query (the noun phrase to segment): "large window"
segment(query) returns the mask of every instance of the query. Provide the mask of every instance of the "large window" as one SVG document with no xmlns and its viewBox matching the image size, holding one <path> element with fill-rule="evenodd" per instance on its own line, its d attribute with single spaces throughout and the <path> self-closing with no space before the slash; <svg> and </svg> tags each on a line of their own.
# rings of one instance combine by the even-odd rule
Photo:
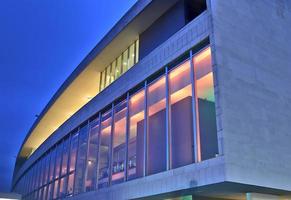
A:
<svg viewBox="0 0 291 200">
<path fill-rule="evenodd" d="M 124 101 L 115 106 L 114 111 L 114 125 L 113 138 L 112 169 L 112 184 L 118 183 L 123 181 L 125 176 L 125 169 L 126 143 L 126 127 L 127 119 L 126 121 L 127 109 L 127 103 L 128 102 Z"/>
<path fill-rule="evenodd" d="M 80 128 L 79 133 L 79 141 L 77 157 L 75 175 L 75 181 L 74 190 L 74 194 L 78 194 L 79 193 L 84 192 L 84 179 L 85 173 L 84 175 L 86 165 L 87 151 L 88 133 L 88 126 L 87 124 Z"/>
<path fill-rule="evenodd" d="M 192 163 L 194 161 L 193 148 L 193 128 L 192 105 L 192 93 L 191 74 L 190 61 L 186 61 L 186 62 L 180 65 L 169 73 L 169 81 L 170 115 L 171 149 L 171 158 L 172 168 L 176 168 L 182 166 Z"/>
<path fill-rule="evenodd" d="M 110 152 L 111 144 L 111 125 L 112 121 L 111 110 L 102 115 L 101 130 L 99 152 L 99 160 L 98 179 L 98 188 L 107 187 L 109 184 L 109 172 L 110 168 L 109 166 L 110 156 L 111 150 Z"/>
<path fill-rule="evenodd" d="M 147 155 L 147 174 L 152 174 L 160 172 L 166 170 L 166 80 L 165 76 L 163 76 L 157 80 L 149 86 L 148 91 L 148 134 Z"/>
<path fill-rule="evenodd" d="M 208 159 L 214 157 L 218 152 L 217 130 L 216 125 L 215 102 L 214 93 L 213 76 L 211 60 L 211 48 L 207 48 L 198 54 L 193 58 L 195 73 L 195 83 L 197 91 L 196 93 L 197 99 L 198 108 L 197 112 L 198 128 L 198 137 L 199 135 L 198 141 L 200 152 L 199 151 L 200 156 L 200 160 Z"/>
<path fill-rule="evenodd" d="M 129 118 L 130 116 L 129 125 L 129 130 L 128 153 L 128 178 L 129 180 L 135 178 L 143 176 L 144 167 L 144 139 L 145 131 L 144 124 L 145 108 L 144 110 L 145 104 L 145 91 L 143 88 L 142 90 L 138 92 L 130 97 L 129 106 Z"/>
<path fill-rule="evenodd" d="M 88 153 L 87 166 L 86 181 L 85 183 L 86 191 L 89 191 L 94 190 L 97 182 L 97 162 L 98 150 L 99 142 L 98 144 L 99 128 L 99 118 L 97 118 L 90 123 L 90 127 L 89 146 Z"/>
</svg>

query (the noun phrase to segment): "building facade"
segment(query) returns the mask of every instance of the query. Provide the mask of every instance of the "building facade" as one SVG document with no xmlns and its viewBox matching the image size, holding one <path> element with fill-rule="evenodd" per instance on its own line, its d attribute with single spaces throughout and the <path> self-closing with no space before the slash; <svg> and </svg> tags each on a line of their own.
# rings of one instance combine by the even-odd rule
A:
<svg viewBox="0 0 291 200">
<path fill-rule="evenodd" d="M 291 2 L 287 0 L 270 1 L 228 0 L 140 0 L 131 8 L 86 57 L 55 94 L 31 128 L 20 149 L 15 166 L 12 187 L 12 191 L 22 194 L 23 199 L 100 199 L 111 200 L 134 199 L 230 199 L 236 200 L 247 199 L 291 199 L 291 86 L 291 69 L 290 65 L 291 47 Z"/>
</svg>

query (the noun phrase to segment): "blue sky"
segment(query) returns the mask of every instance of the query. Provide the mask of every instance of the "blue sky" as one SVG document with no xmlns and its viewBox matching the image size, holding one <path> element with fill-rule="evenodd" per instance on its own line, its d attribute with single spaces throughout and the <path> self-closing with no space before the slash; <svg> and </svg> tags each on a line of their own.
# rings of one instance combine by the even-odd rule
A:
<svg viewBox="0 0 291 200">
<path fill-rule="evenodd" d="M 35 115 L 40 113 L 53 95 L 68 76 L 97 43 L 132 5 L 137 1 L 135 0 L 113 0 L 115 1 L 98 0 L 2 0 L 0 4 L 0 119 L 0 192 L 5 192 L 9 191 L 16 155 L 25 136 L 35 119 Z"/>
</svg>

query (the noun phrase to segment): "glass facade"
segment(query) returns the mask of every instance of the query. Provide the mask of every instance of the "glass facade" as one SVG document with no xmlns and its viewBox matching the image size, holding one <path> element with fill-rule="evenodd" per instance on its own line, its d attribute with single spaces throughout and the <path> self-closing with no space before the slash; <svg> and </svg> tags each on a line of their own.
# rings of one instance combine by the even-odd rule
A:
<svg viewBox="0 0 291 200">
<path fill-rule="evenodd" d="M 211 49 L 207 47 L 202 50 L 175 66 L 165 67 L 163 74 L 145 81 L 143 86 L 128 92 L 123 98 L 111 103 L 111 107 L 101 111 L 70 134 L 51 149 L 24 174 L 17 184 L 15 191 L 23 194 L 24 199 L 58 199 L 88 191 L 96 190 L 126 181 L 176 168 L 215 157 L 218 152 L 213 76 L 211 60 Z M 123 56 L 129 56 L 125 52 L 121 57 L 121 63 L 117 59 L 114 64 L 115 74 L 117 69 L 127 69 L 128 65 L 122 62 Z M 128 51 L 129 55 L 134 47 Z M 128 64 L 134 61 L 127 60 Z"/>
<path fill-rule="evenodd" d="M 109 65 L 101 72 L 100 79 L 100 85 L 99 91 L 101 91 L 118 78 L 135 64 L 138 62 L 139 54 L 138 50 L 139 46 L 139 40 L 137 40 L 132 44 L 119 56 Z"/>
</svg>

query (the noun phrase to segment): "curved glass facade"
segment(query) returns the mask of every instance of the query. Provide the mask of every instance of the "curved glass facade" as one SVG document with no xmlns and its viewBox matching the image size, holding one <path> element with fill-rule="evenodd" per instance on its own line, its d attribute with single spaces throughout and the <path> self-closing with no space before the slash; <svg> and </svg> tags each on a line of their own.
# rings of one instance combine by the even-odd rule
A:
<svg viewBox="0 0 291 200">
<path fill-rule="evenodd" d="M 58 199 L 89 191 L 97 190 L 134 179 L 158 173 L 215 157 L 218 152 L 213 76 L 211 60 L 211 51 L 209 46 L 194 55 L 189 54 L 189 58 L 176 66 L 164 68 L 164 72 L 158 76 L 145 81 L 143 86 L 125 94 L 123 99 L 119 99 L 111 104 L 109 108 L 97 113 L 94 118 L 87 121 L 52 148 L 41 158 L 20 178 L 14 191 L 23 194 L 24 199 Z"/>
</svg>

